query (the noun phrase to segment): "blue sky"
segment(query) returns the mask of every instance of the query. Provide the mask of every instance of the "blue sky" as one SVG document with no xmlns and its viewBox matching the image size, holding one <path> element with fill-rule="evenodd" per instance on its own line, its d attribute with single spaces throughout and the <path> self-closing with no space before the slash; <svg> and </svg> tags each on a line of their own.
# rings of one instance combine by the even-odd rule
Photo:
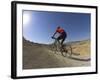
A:
<svg viewBox="0 0 100 80">
<path fill-rule="evenodd" d="M 23 10 L 23 16 L 26 16 L 28 15 L 28 20 L 24 20 L 26 19 L 23 17 L 23 36 L 28 40 L 33 41 L 31 42 L 42 43 L 47 44 L 52 42 L 53 40 L 52 41 L 51 37 L 55 31 L 58 25 L 59 26 L 60 26 L 67 32 L 68 36 L 66 40 L 66 42 L 69 41 L 77 41 L 81 40 L 90 39 L 90 25 L 91 27 L 90 22 L 91 18 L 90 14 L 86 13 L 76 13 L 60 12 L 54 12 L 38 11 L 31 11 Z M 26 13 L 27 15 L 25 15 Z"/>
</svg>

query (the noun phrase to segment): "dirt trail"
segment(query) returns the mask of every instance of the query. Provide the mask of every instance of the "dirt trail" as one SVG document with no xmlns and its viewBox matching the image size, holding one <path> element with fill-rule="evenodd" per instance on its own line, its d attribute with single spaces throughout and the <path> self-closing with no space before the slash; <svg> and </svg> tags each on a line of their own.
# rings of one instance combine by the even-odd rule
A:
<svg viewBox="0 0 100 80">
<path fill-rule="evenodd" d="M 24 40 L 23 43 L 23 69 L 34 69 L 38 68 L 36 69 L 43 68 L 51 68 L 66 67 L 73 67 L 90 66 L 90 54 L 83 53 L 85 54 L 80 54 L 76 52 L 77 53 L 72 53 L 74 54 L 70 57 L 64 57 L 60 54 L 62 53 L 58 53 L 56 54 L 48 48 L 48 46 L 40 44 L 32 43 L 28 41 Z"/>
</svg>

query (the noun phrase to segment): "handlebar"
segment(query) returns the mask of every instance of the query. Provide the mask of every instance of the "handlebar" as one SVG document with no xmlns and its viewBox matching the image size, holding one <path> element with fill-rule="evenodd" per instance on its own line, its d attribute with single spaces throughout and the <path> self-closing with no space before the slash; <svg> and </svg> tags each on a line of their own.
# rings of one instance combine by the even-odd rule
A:
<svg viewBox="0 0 100 80">
<path fill-rule="evenodd" d="M 52 36 L 51 38 L 54 39 L 58 39 Z"/>
</svg>

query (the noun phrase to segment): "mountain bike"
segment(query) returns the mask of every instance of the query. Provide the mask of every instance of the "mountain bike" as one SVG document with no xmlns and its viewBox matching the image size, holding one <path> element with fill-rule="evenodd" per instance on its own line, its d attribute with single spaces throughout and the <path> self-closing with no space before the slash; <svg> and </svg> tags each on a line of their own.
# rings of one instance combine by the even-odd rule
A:
<svg viewBox="0 0 100 80">
<path fill-rule="evenodd" d="M 54 37 L 51 38 L 54 39 L 54 43 L 52 45 L 52 52 L 53 50 L 55 54 L 56 53 L 60 52 L 62 55 L 62 56 L 66 57 L 66 56 L 70 57 L 72 54 L 72 48 L 70 44 L 65 44 L 67 45 L 63 44 L 62 47 L 60 41 L 56 40 L 58 39 Z"/>
</svg>

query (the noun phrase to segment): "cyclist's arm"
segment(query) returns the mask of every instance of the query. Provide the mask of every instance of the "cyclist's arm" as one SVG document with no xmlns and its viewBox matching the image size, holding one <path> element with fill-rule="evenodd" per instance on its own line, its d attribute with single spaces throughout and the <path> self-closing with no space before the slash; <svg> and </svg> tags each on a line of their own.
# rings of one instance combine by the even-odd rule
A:
<svg viewBox="0 0 100 80">
<path fill-rule="evenodd" d="M 53 35 L 52 37 L 54 37 L 57 32 L 57 30 Z"/>
</svg>

